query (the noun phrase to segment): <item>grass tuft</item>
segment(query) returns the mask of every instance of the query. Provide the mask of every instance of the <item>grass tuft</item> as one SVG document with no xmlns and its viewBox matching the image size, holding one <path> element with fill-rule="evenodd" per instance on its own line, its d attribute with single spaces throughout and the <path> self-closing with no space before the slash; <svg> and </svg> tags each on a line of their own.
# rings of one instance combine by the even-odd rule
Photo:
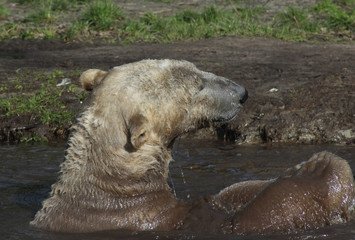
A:
<svg viewBox="0 0 355 240">
<path fill-rule="evenodd" d="M 2 4 L 0 4 L 0 19 L 4 19 L 8 17 L 7 16 L 9 15 L 9 10 Z"/>
<path fill-rule="evenodd" d="M 121 10 L 114 4 L 108 1 L 104 0 L 102 1 L 95 1 L 89 4 L 88 7 L 85 12 L 82 16 L 82 21 L 87 22 L 89 26 L 94 27 L 94 29 L 99 30 L 107 30 L 113 27 L 114 24 L 118 21 L 123 19 L 123 10 Z"/>
<path fill-rule="evenodd" d="M 56 17 L 53 13 L 51 9 L 46 6 L 41 6 L 40 8 L 31 13 L 25 18 L 25 22 L 38 23 L 54 23 L 56 19 Z"/>
<path fill-rule="evenodd" d="M 64 125 L 70 124 L 74 117 L 74 113 L 68 110 L 65 103 L 61 98 L 64 92 L 68 92 L 77 95 L 78 102 L 82 97 L 83 99 L 82 93 L 76 90 L 75 86 L 70 85 L 66 87 L 57 87 L 56 85 L 59 79 L 64 78 L 63 72 L 56 71 L 50 74 L 40 74 L 34 77 L 34 82 L 38 82 L 38 80 L 45 81 L 40 86 L 38 90 L 30 90 L 31 94 L 27 93 L 32 84 L 25 84 L 25 79 L 29 78 L 28 74 L 22 77 L 18 77 L 11 81 L 13 93 L 7 95 L 7 97 L 0 97 L 0 117 L 22 116 L 30 113 L 33 119 L 40 119 L 41 123 L 56 127 L 60 127 Z M 0 93 L 5 94 L 10 88 L 7 84 L 1 86 Z"/>
<path fill-rule="evenodd" d="M 188 9 L 171 17 L 159 17 L 151 13 L 146 14 L 138 21 L 130 21 L 124 26 L 125 38 L 127 42 L 142 41 L 149 41 L 168 42 L 188 39 L 193 40 L 210 38 L 220 36 L 233 34 L 237 32 L 242 35 L 244 35 L 252 29 L 256 29 L 257 23 L 249 17 L 250 15 L 257 16 L 261 11 L 258 9 L 249 10 L 243 9 L 244 15 L 241 17 L 237 16 L 235 12 L 231 10 L 226 11 L 213 5 L 200 12 Z"/>
<path fill-rule="evenodd" d="M 139 18 L 127 17 L 119 7 L 119 2 L 107 0 L 43 0 L 36 6 L 37 1 L 31 0 L 15 0 L 23 4 L 27 4 L 31 8 L 37 7 L 34 11 L 26 17 L 24 22 L 0 21 L 0 40 L 15 38 L 31 39 L 60 38 L 67 40 L 91 42 L 97 38 L 103 39 L 108 42 L 130 43 L 139 41 L 164 43 L 182 40 L 196 40 L 230 35 L 247 36 L 257 36 L 272 37 L 292 41 L 311 41 L 316 40 L 355 41 L 355 0 L 320 0 L 313 6 L 307 9 L 296 7 L 291 7 L 271 18 L 265 7 L 241 7 L 245 0 L 225 1 L 224 7 L 208 6 L 202 11 L 187 9 L 170 16 L 163 16 L 148 12 Z M 1 3 L 0 5 L 0 19 L 8 15 L 6 11 L 1 15 Z M 71 22 L 65 21 L 61 19 L 71 19 Z M 163 0 L 149 0 L 153 1 L 166 2 Z M 272 19 L 265 23 L 264 19 Z M 172 4 L 173 0 L 167 0 Z"/>
<path fill-rule="evenodd" d="M 324 26 L 330 29 L 335 30 L 343 29 L 348 30 L 355 30 L 355 1 L 351 1 L 347 0 L 339 1 L 325 0 L 320 2 L 313 7 L 313 11 L 318 14 L 321 21 Z"/>
<path fill-rule="evenodd" d="M 280 28 L 286 28 L 289 30 L 297 30 L 295 29 L 301 30 L 305 32 L 316 32 L 319 30 L 318 26 L 313 20 L 308 13 L 308 12 L 300 8 L 296 7 L 288 7 L 286 11 L 282 13 L 279 14 L 276 18 L 275 25 L 273 26 L 276 26 Z"/>
</svg>

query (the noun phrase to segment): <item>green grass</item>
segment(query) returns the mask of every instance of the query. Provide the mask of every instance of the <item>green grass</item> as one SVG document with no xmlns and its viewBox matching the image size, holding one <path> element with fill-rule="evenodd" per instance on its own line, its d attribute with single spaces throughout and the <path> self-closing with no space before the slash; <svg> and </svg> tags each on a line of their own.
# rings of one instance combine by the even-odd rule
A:
<svg viewBox="0 0 355 240">
<path fill-rule="evenodd" d="M 106 0 L 100 1 L 96 0 L 88 5 L 88 7 L 83 15 L 82 14 L 81 20 L 88 23 L 88 25 L 92 27 L 96 30 L 108 30 L 114 26 L 118 21 L 123 19 L 123 11 L 119 9 L 116 5 Z"/>
<path fill-rule="evenodd" d="M 69 41 L 90 41 L 99 38 L 109 42 L 131 43 L 139 41 L 164 43 L 182 40 L 194 40 L 233 35 L 244 36 L 259 36 L 277 38 L 292 41 L 312 41 L 316 40 L 329 41 L 353 41 L 355 37 L 355 0 L 323 0 L 308 9 L 304 9 L 297 7 L 290 7 L 265 23 L 263 16 L 267 13 L 267 9 L 262 7 L 241 7 L 239 3 L 244 2 L 240 0 L 234 1 L 233 6 L 237 9 L 222 7 L 210 6 L 201 11 L 186 9 L 171 16 L 162 16 L 147 12 L 140 18 L 127 17 L 123 10 L 119 8 L 119 1 L 99 0 L 42 0 L 38 7 L 35 0 L 16 0 L 22 3 L 37 9 L 31 12 L 24 18 L 24 22 L 0 22 L 0 40 L 15 38 L 32 39 L 59 38 Z M 62 17 L 75 16 L 71 21 L 59 24 Z M 155 0 L 161 2 L 167 2 L 163 0 Z"/>
<path fill-rule="evenodd" d="M 83 35 L 83 33 L 89 29 L 89 24 L 86 22 L 78 21 L 76 20 L 67 28 L 62 37 L 65 39 L 69 39 L 67 40 L 73 39 L 79 35 Z"/>
<path fill-rule="evenodd" d="M 20 3 L 18 4 L 25 5 L 37 5 L 38 3 L 42 4 L 51 5 L 55 7 L 53 8 L 58 8 L 62 10 L 65 10 L 66 8 L 67 7 L 74 4 L 87 3 L 94 1 L 92 0 L 15 0 L 12 2 Z"/>
<path fill-rule="evenodd" d="M 144 0 L 148 2 L 152 2 L 167 3 L 172 3 L 176 1 L 177 0 Z"/>
<path fill-rule="evenodd" d="M 272 26 L 273 31 L 272 32 L 273 36 L 277 38 L 294 41 L 305 41 L 310 38 L 308 34 L 313 33 L 311 34 L 316 34 L 320 33 L 320 29 L 316 22 L 315 24 L 313 17 L 309 15 L 308 11 L 297 7 L 288 7 L 284 12 L 280 13 L 276 16 Z"/>
<path fill-rule="evenodd" d="M 46 125 L 51 133 L 59 137 L 65 137 L 65 131 L 70 125 L 74 118 L 73 106 L 75 105 L 75 101 L 80 102 L 86 99 L 88 93 L 75 85 L 71 84 L 57 87 L 56 85 L 61 82 L 63 78 L 77 79 L 82 72 L 76 70 L 65 74 L 59 71 L 54 71 L 50 73 L 44 73 L 24 72 L 17 70 L 13 79 L 5 79 L 6 82 L 0 83 L 0 121 L 7 121 L 15 119 L 15 125 L 18 118 L 27 120 L 19 124 L 26 124 L 34 125 L 41 124 Z M 22 132 L 21 129 L 26 126 L 21 126 L 14 125 L 15 129 L 19 128 L 18 135 L 20 142 L 36 142 L 46 140 L 46 136 L 40 136 L 35 133 L 29 132 Z"/>
<path fill-rule="evenodd" d="M 9 12 L 8 10 L 4 5 L 0 3 L 0 20 L 3 19 L 7 18 L 8 14 L 9 16 Z"/>
<path fill-rule="evenodd" d="M 39 9 L 36 10 L 31 13 L 25 18 L 25 22 L 38 23 L 54 23 L 56 19 L 56 17 L 53 11 L 47 6 L 40 6 Z"/>
<path fill-rule="evenodd" d="M 73 85 L 62 87 L 56 87 L 57 82 L 64 77 L 63 73 L 56 71 L 50 74 L 39 74 L 33 77 L 30 73 L 22 75 L 11 80 L 9 84 L 2 84 L 0 87 L 0 94 L 2 94 L 0 98 L 0 118 L 7 117 L 11 117 L 15 115 L 19 116 L 23 115 L 30 114 L 36 119 L 40 119 L 40 123 L 49 125 L 55 127 L 60 127 L 64 125 L 70 124 L 74 117 L 74 113 L 68 110 L 64 101 L 60 98 L 65 91 L 76 95 L 78 100 L 79 101 L 86 97 L 86 96 Z M 26 83 L 28 78 L 33 78 L 33 83 Z M 40 82 L 43 83 L 33 89 L 33 85 L 37 86 L 36 82 Z M 12 93 L 5 94 L 11 89 Z"/>
<path fill-rule="evenodd" d="M 309 40 L 316 36 L 323 36 L 329 39 L 340 40 L 345 39 L 355 39 L 354 30 L 355 32 L 355 0 L 349 0 L 336 1 L 328 0 L 324 0 L 319 2 L 310 9 L 305 9 L 289 7 L 286 11 L 277 15 L 273 24 L 274 31 L 278 34 L 278 38 L 290 40 L 303 41 Z"/>
<path fill-rule="evenodd" d="M 35 0 L 18 0 L 14 1 L 22 5 L 26 5 L 31 4 L 37 1 Z"/>
<path fill-rule="evenodd" d="M 296 29 L 302 30 L 308 32 L 315 32 L 317 29 L 317 24 L 315 24 L 309 16 L 308 12 L 303 10 L 303 9 L 295 7 L 288 7 L 286 11 L 282 13 L 277 16 L 277 21 L 275 21 L 276 26 L 283 27 L 283 28 Z"/>
<path fill-rule="evenodd" d="M 321 24 L 329 29 L 334 30 L 350 30 L 355 31 L 355 0 L 349 1 L 351 0 L 336 1 L 326 0 L 320 2 L 313 7 L 313 10 L 317 15 L 318 13 Z"/>
<path fill-rule="evenodd" d="M 123 27 L 124 38 L 126 42 L 144 41 L 169 42 L 188 39 L 190 40 L 203 39 L 234 34 L 247 35 L 257 30 L 257 24 L 253 18 L 260 14 L 263 10 L 258 8 L 256 9 L 240 9 L 241 15 L 243 16 L 238 16 L 231 10 L 225 11 L 215 6 L 209 6 L 204 11 L 199 12 L 188 9 L 171 17 L 159 17 L 151 13 L 147 13 L 137 21 L 128 21 Z"/>
</svg>

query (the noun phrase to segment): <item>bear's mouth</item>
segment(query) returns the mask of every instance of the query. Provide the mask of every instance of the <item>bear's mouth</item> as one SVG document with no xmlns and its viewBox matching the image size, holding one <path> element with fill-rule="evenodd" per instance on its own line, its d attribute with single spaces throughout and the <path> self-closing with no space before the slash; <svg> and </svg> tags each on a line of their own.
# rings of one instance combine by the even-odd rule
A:
<svg viewBox="0 0 355 240">
<path fill-rule="evenodd" d="M 242 107 L 242 104 L 238 104 L 236 107 L 219 115 L 218 117 L 213 118 L 209 120 L 207 119 L 201 120 L 196 124 L 194 129 L 191 129 L 183 132 L 173 137 L 170 141 L 167 146 L 168 149 L 172 149 L 176 139 L 186 134 L 196 132 L 200 130 L 201 129 L 211 127 L 209 126 L 219 127 L 224 124 L 228 123 L 234 120 L 238 115 Z"/>
<path fill-rule="evenodd" d="M 175 140 L 179 137 L 174 137 L 176 138 L 173 138 L 170 142 L 167 147 L 168 149 L 172 149 L 175 142 Z"/>
<path fill-rule="evenodd" d="M 232 110 L 227 112 L 228 113 L 221 114 L 223 115 L 212 119 L 212 122 L 215 124 L 224 124 L 233 121 L 238 115 L 242 107 L 242 105 L 238 105 L 238 107 Z"/>
</svg>

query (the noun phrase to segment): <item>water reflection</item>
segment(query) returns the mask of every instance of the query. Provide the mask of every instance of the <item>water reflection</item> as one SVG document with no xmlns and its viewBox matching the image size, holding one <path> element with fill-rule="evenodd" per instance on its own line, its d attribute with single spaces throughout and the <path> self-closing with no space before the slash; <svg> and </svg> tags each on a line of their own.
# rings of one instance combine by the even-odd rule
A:
<svg viewBox="0 0 355 240">
<path fill-rule="evenodd" d="M 59 164 L 63 161 L 65 147 L 63 143 L 58 145 L 0 145 L 0 239 L 24 240 L 31 239 L 84 239 L 88 240 L 99 239 L 243 239 L 255 239 L 255 236 L 231 236 L 201 235 L 193 233 L 179 232 L 153 232 L 123 233 L 114 231 L 85 234 L 63 234 L 42 232 L 28 227 L 28 223 L 40 207 L 41 202 L 47 195 L 50 190 L 50 185 L 56 180 Z M 237 146 L 214 141 L 180 140 L 176 143 L 173 153 L 175 161 L 170 166 L 170 184 L 175 190 L 177 197 L 185 201 L 189 201 L 199 195 L 214 194 L 223 188 L 235 182 L 251 179 L 266 179 L 278 176 L 283 170 L 309 158 L 315 152 L 326 150 L 333 152 L 348 160 L 354 172 L 355 170 L 355 148 L 351 146 L 337 146 L 333 145 L 313 146 L 275 146 L 271 147 L 257 146 Z M 286 236 L 263 236 L 262 239 L 352 239 L 355 233 L 355 221 L 344 225 L 333 226 Z"/>
</svg>

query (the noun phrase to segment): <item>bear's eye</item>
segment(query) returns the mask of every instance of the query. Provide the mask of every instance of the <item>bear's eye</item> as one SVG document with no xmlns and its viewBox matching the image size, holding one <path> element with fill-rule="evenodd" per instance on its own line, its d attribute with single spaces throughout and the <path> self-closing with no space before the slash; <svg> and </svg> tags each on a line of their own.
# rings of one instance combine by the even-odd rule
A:
<svg viewBox="0 0 355 240">
<path fill-rule="evenodd" d="M 201 85 L 199 87 L 198 85 L 198 90 L 201 91 L 205 88 L 203 87 L 205 86 Z"/>
</svg>

